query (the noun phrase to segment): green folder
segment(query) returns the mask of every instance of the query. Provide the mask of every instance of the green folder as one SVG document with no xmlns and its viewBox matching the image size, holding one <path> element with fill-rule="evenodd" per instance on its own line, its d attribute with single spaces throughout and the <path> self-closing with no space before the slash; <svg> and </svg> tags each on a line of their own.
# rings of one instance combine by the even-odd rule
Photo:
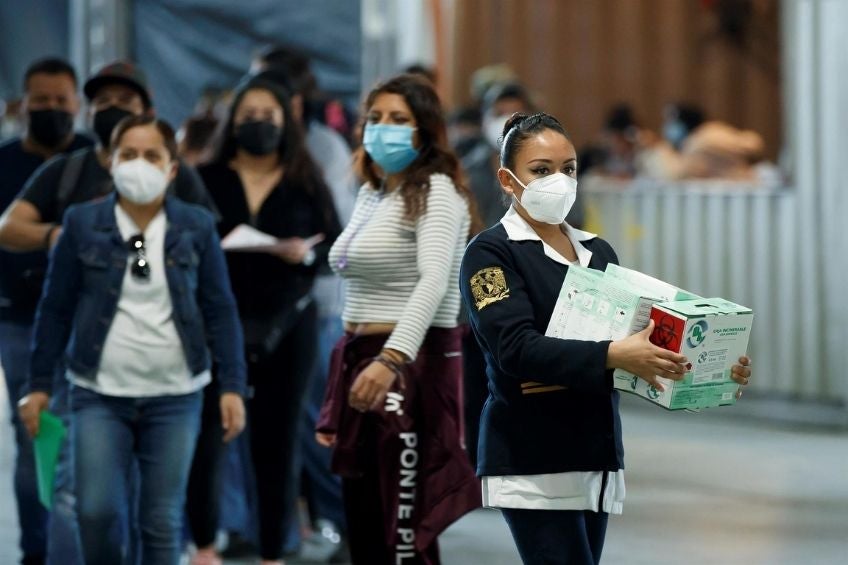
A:
<svg viewBox="0 0 848 565">
<path fill-rule="evenodd" d="M 52 507 L 53 485 L 56 467 L 62 443 L 67 435 L 66 427 L 59 418 L 45 411 L 40 414 L 39 434 L 33 438 L 39 500 L 49 511 Z"/>
</svg>

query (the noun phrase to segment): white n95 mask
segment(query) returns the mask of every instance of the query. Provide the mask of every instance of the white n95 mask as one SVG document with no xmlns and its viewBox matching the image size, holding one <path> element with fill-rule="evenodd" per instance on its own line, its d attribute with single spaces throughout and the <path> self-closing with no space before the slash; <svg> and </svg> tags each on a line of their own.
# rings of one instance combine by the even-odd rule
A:
<svg viewBox="0 0 848 565">
<path fill-rule="evenodd" d="M 525 186 L 511 170 L 504 169 L 525 189 L 520 199 L 516 199 L 533 219 L 540 222 L 554 225 L 561 224 L 565 219 L 576 200 L 577 192 L 577 180 L 560 172 L 535 179 Z"/>
<path fill-rule="evenodd" d="M 137 158 L 112 165 L 112 175 L 116 189 L 121 196 L 132 202 L 139 204 L 149 204 L 164 193 L 168 184 L 168 178 L 166 172 L 142 158 Z"/>
</svg>

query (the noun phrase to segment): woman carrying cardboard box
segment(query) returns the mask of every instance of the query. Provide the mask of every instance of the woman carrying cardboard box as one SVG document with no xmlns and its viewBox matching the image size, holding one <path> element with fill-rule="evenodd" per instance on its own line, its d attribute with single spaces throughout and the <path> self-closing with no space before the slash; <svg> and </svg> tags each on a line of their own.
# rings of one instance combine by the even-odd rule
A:
<svg viewBox="0 0 848 565">
<path fill-rule="evenodd" d="M 613 387 L 612 370 L 621 367 L 663 390 L 657 376 L 680 381 L 686 369 L 687 358 L 649 343 L 653 321 L 645 330 L 621 340 L 596 342 L 553 338 L 544 335 L 569 264 L 601 270 L 618 259 L 609 244 L 592 234 L 574 228 L 563 221 L 576 198 L 576 150 L 561 124 L 551 116 L 543 113 L 531 115 L 514 114 L 503 129 L 498 180 L 512 204 L 500 223 L 478 235 L 467 247 L 460 274 L 461 291 L 470 323 L 486 359 L 490 393 L 481 418 L 477 473 L 482 477 L 483 505 L 501 508 L 525 564 L 597 564 L 600 560 L 609 513 L 621 513 L 624 496 L 623 454 L 617 392 Z M 746 386 L 751 373 L 747 356 L 732 368 L 733 380 Z"/>
</svg>

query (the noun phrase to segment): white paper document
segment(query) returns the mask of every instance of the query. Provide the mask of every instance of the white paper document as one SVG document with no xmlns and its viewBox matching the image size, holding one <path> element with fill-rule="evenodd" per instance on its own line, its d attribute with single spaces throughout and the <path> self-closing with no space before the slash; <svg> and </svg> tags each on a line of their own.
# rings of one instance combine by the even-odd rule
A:
<svg viewBox="0 0 848 565">
<path fill-rule="evenodd" d="M 249 250 L 271 246 L 277 244 L 277 238 L 254 228 L 246 224 L 240 224 L 222 239 L 221 243 L 223 250 Z"/>
<path fill-rule="evenodd" d="M 583 267 L 571 266 L 566 277 L 545 335 L 552 337 L 590 341 L 621 339 L 647 326 L 651 305 L 657 300 L 646 296 L 638 289 L 626 281 L 606 276 L 601 272 Z"/>
</svg>

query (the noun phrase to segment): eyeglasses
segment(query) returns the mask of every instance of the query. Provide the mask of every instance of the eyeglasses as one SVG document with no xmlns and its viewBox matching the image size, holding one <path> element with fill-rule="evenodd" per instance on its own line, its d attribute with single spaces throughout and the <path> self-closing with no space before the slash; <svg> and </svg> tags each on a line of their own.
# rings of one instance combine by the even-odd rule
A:
<svg viewBox="0 0 848 565">
<path fill-rule="evenodd" d="M 131 274 L 135 277 L 145 280 L 150 279 L 150 266 L 146 255 L 145 242 L 143 234 L 138 234 L 131 237 L 128 241 L 129 249 L 135 252 L 135 257 L 131 269 Z"/>
</svg>

